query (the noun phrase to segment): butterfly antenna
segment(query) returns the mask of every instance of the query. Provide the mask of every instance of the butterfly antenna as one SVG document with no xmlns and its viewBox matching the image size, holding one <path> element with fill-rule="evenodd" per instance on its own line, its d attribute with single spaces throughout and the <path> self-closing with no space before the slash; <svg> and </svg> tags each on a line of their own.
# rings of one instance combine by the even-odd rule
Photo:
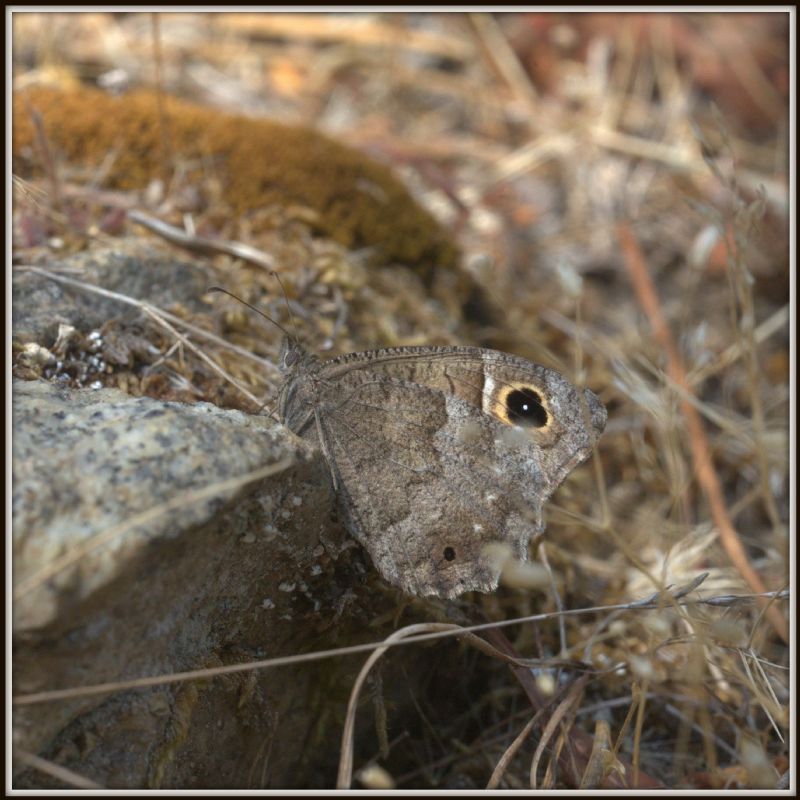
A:
<svg viewBox="0 0 800 800">
<path fill-rule="evenodd" d="M 284 333 L 288 338 L 295 338 L 285 328 L 263 312 L 257 308 L 226 289 L 216 286 L 212 286 L 206 291 L 211 292 L 219 292 L 230 296 L 234 299 L 246 306 L 273 324 Z"/>
<path fill-rule="evenodd" d="M 287 294 L 283 283 L 277 271 L 272 270 L 272 275 L 278 282 L 281 288 L 291 324 L 292 327 L 295 332 L 297 331 L 297 326 L 289 303 Z M 299 336 L 295 335 L 295 340 L 299 342 Z"/>
</svg>

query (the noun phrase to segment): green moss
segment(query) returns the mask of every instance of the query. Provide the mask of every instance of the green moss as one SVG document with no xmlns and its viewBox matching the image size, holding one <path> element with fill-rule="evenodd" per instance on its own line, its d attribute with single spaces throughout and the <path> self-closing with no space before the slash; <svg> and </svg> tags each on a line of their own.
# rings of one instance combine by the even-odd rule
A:
<svg viewBox="0 0 800 800">
<path fill-rule="evenodd" d="M 226 114 L 169 98 L 165 102 L 172 156 L 191 166 L 198 178 L 211 169 L 222 185 L 222 199 L 237 215 L 246 215 L 268 204 L 305 205 L 319 213 L 319 231 L 348 247 L 373 247 L 379 262 L 396 262 L 413 266 L 427 282 L 437 267 L 453 267 L 458 259 L 457 248 L 429 214 L 418 206 L 388 168 L 311 130 Z M 71 163 L 97 168 L 110 153 L 116 155 L 103 185 L 121 190 L 142 188 L 155 177 L 169 178 L 169 161 L 165 154 L 165 139 L 155 94 L 140 91 L 116 98 L 89 88 L 65 91 L 39 87 L 14 94 L 13 148 L 15 173 L 25 177 L 42 171 L 34 143 L 34 129 L 30 108 L 41 114 L 48 143 Z"/>
</svg>

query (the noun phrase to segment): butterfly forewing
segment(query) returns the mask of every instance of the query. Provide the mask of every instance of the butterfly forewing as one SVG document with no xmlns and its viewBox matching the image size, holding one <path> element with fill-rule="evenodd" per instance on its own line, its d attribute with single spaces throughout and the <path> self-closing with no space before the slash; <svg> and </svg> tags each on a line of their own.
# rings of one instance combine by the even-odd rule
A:
<svg viewBox="0 0 800 800">
<path fill-rule="evenodd" d="M 471 348 L 402 348 L 343 356 L 294 373 L 286 383 L 284 408 L 286 424 L 301 435 L 317 442 L 328 460 L 343 517 L 351 533 L 366 547 L 384 578 L 414 594 L 453 596 L 470 589 L 491 590 L 497 583 L 497 568 L 484 553 L 485 545 L 496 540 L 507 542 L 516 556 L 524 559 L 530 535 L 541 529 L 541 506 L 573 464 L 585 458 L 597 436 L 599 400 L 589 397 L 590 408 L 581 411 L 580 394 L 564 378 L 549 369 L 505 354 Z M 588 430 L 582 423 L 585 417 L 593 423 Z"/>
</svg>

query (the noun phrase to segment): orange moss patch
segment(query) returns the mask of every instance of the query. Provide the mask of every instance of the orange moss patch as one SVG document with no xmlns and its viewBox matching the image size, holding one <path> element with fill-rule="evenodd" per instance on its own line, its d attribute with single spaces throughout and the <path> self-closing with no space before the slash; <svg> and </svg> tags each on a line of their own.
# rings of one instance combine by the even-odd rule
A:
<svg viewBox="0 0 800 800">
<path fill-rule="evenodd" d="M 393 177 L 388 168 L 309 129 L 290 127 L 264 120 L 235 116 L 169 98 L 165 102 L 172 153 L 199 176 L 211 171 L 221 182 L 222 198 L 235 214 L 244 215 L 270 204 L 304 205 L 319 213 L 318 230 L 348 247 L 371 246 L 381 262 L 397 262 L 413 266 L 427 282 L 436 267 L 453 267 L 459 252 L 434 219 L 415 203 L 403 185 Z M 140 189 L 154 178 L 166 178 L 165 139 L 155 94 L 141 91 L 116 98 L 88 87 L 66 91 L 34 86 L 14 96 L 13 145 L 14 171 L 23 177 L 42 172 L 35 144 L 35 131 L 29 108 L 41 113 L 48 144 L 72 164 L 97 168 L 112 151 L 116 155 L 103 184 L 110 189 Z"/>
</svg>

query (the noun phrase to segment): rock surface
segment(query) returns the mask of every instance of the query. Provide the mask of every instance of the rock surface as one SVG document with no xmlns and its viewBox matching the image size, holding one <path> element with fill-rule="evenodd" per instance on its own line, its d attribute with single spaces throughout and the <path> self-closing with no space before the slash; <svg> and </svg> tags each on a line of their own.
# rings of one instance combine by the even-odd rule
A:
<svg viewBox="0 0 800 800">
<path fill-rule="evenodd" d="M 54 260 L 52 254 L 44 253 L 34 261 L 70 277 L 137 299 L 153 302 L 166 309 L 175 304 L 195 309 L 202 307 L 198 299 L 216 280 L 212 271 L 200 261 L 190 261 L 146 240 L 131 237 L 114 241 L 113 247 L 95 247 Z M 54 340 L 59 323 L 65 323 L 87 332 L 102 325 L 110 319 L 121 316 L 132 318 L 142 316 L 139 310 L 113 299 L 87 293 L 55 282 L 35 273 L 15 270 L 12 279 L 13 340 L 21 342 Z"/>
<path fill-rule="evenodd" d="M 14 695 L 219 665 L 234 653 L 267 656 L 300 650 L 321 626 L 298 625 L 298 617 L 325 606 L 329 623 L 345 591 L 332 577 L 333 563 L 325 546 L 331 500 L 327 477 L 317 455 L 272 420 L 219 409 L 207 404 L 186 405 L 129 397 L 115 390 L 63 390 L 41 380 L 14 383 L 14 583 L 24 589 L 15 602 Z M 307 700 L 308 684 L 287 669 L 256 677 L 236 676 L 204 684 L 184 684 L 17 708 L 14 721 L 17 747 L 45 755 L 108 787 L 246 785 L 241 759 L 241 725 L 252 726 L 256 738 L 272 735 L 286 705 Z M 179 506 L 174 500 L 190 492 L 278 463 L 276 475 Z M 300 757 L 304 734 L 292 746 L 276 748 L 270 775 Z M 41 582 L 41 569 L 78 548 L 81 558 Z M 203 756 L 203 767 L 173 761 L 186 746 Z M 292 720 L 304 730 L 314 722 L 309 707 Z M 115 528 L 120 533 L 91 550 L 85 546 Z M 27 776 L 16 785 L 42 785 L 40 776 Z M 240 706 L 242 691 L 249 691 L 252 701 Z M 210 729 L 196 719 L 214 721 Z M 276 785 L 291 781 L 284 773 Z M 141 512 L 155 510 L 147 520 Z"/>
<path fill-rule="evenodd" d="M 179 540 L 184 532 L 204 525 L 233 500 L 254 490 L 248 483 L 216 492 L 214 486 L 273 464 L 278 474 L 291 465 L 313 462 L 312 452 L 270 418 L 222 410 L 206 403 L 190 405 L 129 397 L 116 390 L 67 390 L 44 381 L 14 382 L 13 386 L 13 502 L 15 585 L 29 588 L 21 595 L 15 589 L 14 626 L 18 632 L 41 628 L 64 616 L 119 577 L 130 563 L 166 541 Z M 258 522 L 262 529 L 242 532 L 237 544 L 279 536 L 281 499 L 266 493 L 263 500 L 264 518 Z M 42 570 L 58 561 L 67 562 L 52 577 Z M 301 548 L 301 538 L 293 531 L 293 548 Z M 325 509 L 320 507 L 321 517 L 312 521 L 317 528 L 325 518 Z M 204 499 L 194 497 L 205 488 L 213 493 Z M 71 563 L 67 560 L 73 551 L 82 555 Z"/>
</svg>

